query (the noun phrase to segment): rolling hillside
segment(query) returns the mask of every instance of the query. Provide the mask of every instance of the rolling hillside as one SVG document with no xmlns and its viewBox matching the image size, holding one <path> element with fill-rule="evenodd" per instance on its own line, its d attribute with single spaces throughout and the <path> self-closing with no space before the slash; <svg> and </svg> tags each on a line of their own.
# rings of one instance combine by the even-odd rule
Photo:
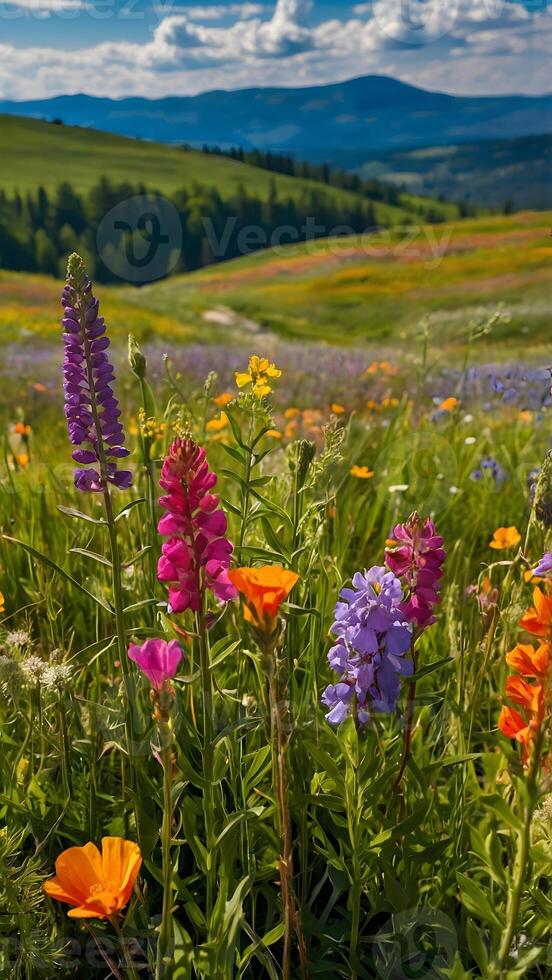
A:
<svg viewBox="0 0 552 980">
<path fill-rule="evenodd" d="M 21 193 L 34 192 L 39 185 L 52 192 L 63 181 L 68 181 L 78 193 L 87 191 L 104 175 L 114 182 L 143 183 L 147 188 L 170 194 L 195 183 L 216 188 L 223 199 L 233 196 L 241 185 L 249 195 L 267 200 L 274 184 L 279 199 L 299 199 L 307 192 L 316 191 L 328 198 L 338 206 L 353 207 L 366 200 L 350 192 L 297 177 L 276 174 L 227 158 L 65 125 L 61 126 L 39 120 L 0 115 L 0 187 L 9 193 L 17 190 Z M 376 202 L 376 221 L 386 224 L 399 222 L 412 214 L 421 215 L 430 209 L 445 218 L 454 217 L 457 212 L 455 207 L 404 195 L 404 207 L 400 208 Z"/>
<path fill-rule="evenodd" d="M 550 357 L 549 304 L 552 250 L 549 234 L 551 214 L 525 212 L 512 217 L 482 218 L 444 226 L 422 228 L 417 239 L 386 235 L 369 241 L 325 240 L 284 249 L 279 255 L 269 251 L 137 289 L 130 287 L 102 287 L 102 306 L 121 357 L 125 355 L 126 335 L 132 331 L 142 341 L 163 346 L 166 351 L 188 342 L 246 344 L 252 350 L 270 350 L 271 340 L 278 337 L 294 341 L 325 341 L 340 345 L 382 345 L 410 356 L 416 349 L 421 322 L 426 319 L 435 343 L 452 353 L 465 345 L 471 322 L 481 322 L 502 304 L 507 314 L 483 342 L 487 347 L 486 358 L 508 358 L 517 350 L 527 357 L 531 349 L 545 349 L 545 357 Z M 0 336 L 4 343 L 19 344 L 56 353 L 60 329 L 52 313 L 58 302 L 60 283 L 52 278 L 0 272 Z"/>
<path fill-rule="evenodd" d="M 244 328 L 272 332 L 291 340 L 323 340 L 338 344 L 398 341 L 402 348 L 417 335 L 421 321 L 428 316 L 433 337 L 453 347 L 465 344 L 470 320 L 480 320 L 502 303 L 510 316 L 496 328 L 490 341 L 504 340 L 529 346 L 549 341 L 549 299 L 551 283 L 550 213 L 526 212 L 510 217 L 483 218 L 442 226 L 421 228 L 415 236 L 384 235 L 366 240 L 325 240 L 289 248 L 277 256 L 268 251 L 143 288 L 139 303 L 150 311 L 175 315 L 196 326 L 197 339 L 209 339 L 211 332 L 220 333 L 225 322 L 230 326 L 244 322 Z M 131 300 L 133 294 L 128 290 L 122 292 Z"/>
</svg>

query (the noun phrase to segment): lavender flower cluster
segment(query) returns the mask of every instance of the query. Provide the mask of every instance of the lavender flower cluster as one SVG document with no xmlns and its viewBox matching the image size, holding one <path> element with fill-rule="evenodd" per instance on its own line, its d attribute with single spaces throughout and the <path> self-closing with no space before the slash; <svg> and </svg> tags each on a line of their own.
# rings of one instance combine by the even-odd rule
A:
<svg viewBox="0 0 552 980">
<path fill-rule="evenodd" d="M 99 468 L 76 468 L 74 476 L 75 486 L 82 491 L 103 492 L 109 482 L 124 490 L 132 485 L 132 473 L 127 470 L 119 470 L 116 460 L 128 456 L 129 452 L 124 446 L 125 436 L 120 420 L 121 411 L 112 386 L 115 374 L 107 353 L 110 344 L 103 317 L 99 316 L 99 302 L 95 298 L 81 258 L 75 254 L 69 257 L 66 285 L 61 296 L 65 315 L 63 319 L 65 412 L 71 444 L 78 447 L 72 454 L 74 461 L 87 467 L 91 464 L 99 464 Z"/>
<path fill-rule="evenodd" d="M 412 643 L 412 630 L 401 609 L 403 590 L 400 580 L 383 566 L 375 566 L 365 573 L 357 572 L 352 579 L 353 589 L 344 588 L 339 595 L 345 601 L 336 603 L 335 619 L 331 629 L 338 641 L 329 651 L 328 658 L 330 665 L 340 676 L 339 682 L 326 688 L 321 700 L 329 709 L 326 716 L 328 721 L 338 724 L 348 717 L 355 703 L 357 720 L 362 724 L 369 720 L 371 710 L 389 712 L 395 709 L 400 689 L 400 676 L 412 674 L 412 661 L 403 659 Z"/>
<path fill-rule="evenodd" d="M 436 620 L 433 611 L 439 600 L 440 583 L 445 555 L 442 537 L 437 534 L 433 522 L 427 519 L 423 522 L 415 511 L 405 523 L 396 525 L 385 553 L 386 566 L 374 566 L 365 573 L 357 572 L 352 579 L 353 589 L 343 589 L 335 609 L 335 621 L 330 629 L 338 640 L 328 653 L 329 664 L 341 679 L 327 687 L 321 700 L 328 709 L 326 719 L 337 725 L 354 712 L 358 724 L 364 724 L 370 719 L 370 711 L 390 712 L 395 710 L 400 692 L 400 677 L 413 674 L 413 659 L 404 659 L 416 638 Z"/>
</svg>

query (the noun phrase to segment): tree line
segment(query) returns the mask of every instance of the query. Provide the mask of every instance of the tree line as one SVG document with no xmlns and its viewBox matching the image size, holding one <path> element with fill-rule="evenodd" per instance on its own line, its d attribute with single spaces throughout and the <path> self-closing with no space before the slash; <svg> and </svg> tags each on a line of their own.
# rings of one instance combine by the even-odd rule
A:
<svg viewBox="0 0 552 980">
<path fill-rule="evenodd" d="M 240 185 L 233 196 L 223 199 L 216 189 L 197 184 L 167 196 L 147 189 L 143 184 L 113 183 L 103 176 L 86 194 L 78 193 L 68 181 L 62 182 L 52 194 L 40 186 L 34 193 L 9 195 L 0 188 L 0 268 L 59 276 L 64 272 L 66 257 L 75 250 L 84 255 L 92 277 L 102 282 L 117 281 L 104 248 L 98 255 L 97 232 L 106 215 L 118 205 L 138 195 L 148 195 L 149 207 L 156 211 L 156 205 L 169 199 L 176 209 L 181 228 L 178 260 L 174 265 L 174 272 L 191 271 L 224 259 L 236 257 L 244 253 L 244 230 L 256 228 L 256 235 L 245 235 L 246 251 L 264 247 L 276 235 L 285 243 L 286 229 L 290 240 L 297 241 L 324 236 L 339 227 L 360 233 L 377 225 L 374 203 L 359 199 L 358 205 L 350 207 L 339 204 L 321 190 L 307 187 L 296 199 L 279 199 L 274 181 L 265 200 L 252 195 Z"/>
</svg>

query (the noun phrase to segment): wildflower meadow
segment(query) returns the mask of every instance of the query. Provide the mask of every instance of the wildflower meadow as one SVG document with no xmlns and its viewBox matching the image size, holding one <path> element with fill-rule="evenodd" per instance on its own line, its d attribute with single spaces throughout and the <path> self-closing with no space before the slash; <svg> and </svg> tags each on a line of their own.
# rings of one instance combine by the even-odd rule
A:
<svg viewBox="0 0 552 980">
<path fill-rule="evenodd" d="M 4 431 L 0 497 L 0 972 L 1 978 L 98 977 L 167 980 L 425 978 L 512 980 L 552 976 L 552 792 L 550 724 L 552 705 L 552 454 L 550 450 L 550 376 L 539 363 L 487 363 L 481 353 L 486 336 L 507 317 L 503 309 L 472 324 L 460 357 L 434 350 L 426 328 L 406 359 L 394 347 L 367 352 L 268 342 L 258 332 L 248 346 L 160 347 L 134 338 L 111 334 L 83 261 L 73 253 L 61 292 L 62 326 L 47 350 L 15 344 L 5 350 L 0 416 Z"/>
</svg>

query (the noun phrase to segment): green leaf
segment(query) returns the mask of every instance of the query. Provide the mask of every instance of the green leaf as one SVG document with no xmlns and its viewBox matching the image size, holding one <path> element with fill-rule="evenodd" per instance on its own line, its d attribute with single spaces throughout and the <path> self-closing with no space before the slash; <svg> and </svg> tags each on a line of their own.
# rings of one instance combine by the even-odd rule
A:
<svg viewBox="0 0 552 980">
<path fill-rule="evenodd" d="M 215 848 L 219 847 L 220 845 L 233 830 L 244 822 L 252 819 L 256 817 L 260 817 L 264 811 L 263 807 L 257 806 L 236 814 L 231 818 L 217 838 L 215 842 Z"/>
<path fill-rule="evenodd" d="M 106 557 L 98 553 L 90 551 L 86 549 L 78 548 L 69 548 L 69 553 L 81 555 L 89 558 L 107 567 L 112 568 L 112 562 Z"/>
<path fill-rule="evenodd" d="M 465 874 L 458 872 L 456 874 L 457 883 L 460 889 L 462 903 L 469 913 L 486 922 L 500 930 L 503 929 L 503 923 L 480 886 Z"/>
<path fill-rule="evenodd" d="M 408 679 L 409 682 L 417 681 L 439 669 L 441 667 L 448 663 L 452 662 L 453 658 L 449 656 L 425 666 L 418 670 L 415 674 L 411 675 Z"/>
<path fill-rule="evenodd" d="M 212 657 L 210 665 L 211 669 L 220 666 L 240 645 L 242 641 L 239 639 L 235 641 L 231 641 L 228 637 L 225 637 L 215 643 L 211 650 L 211 657 Z"/>
<path fill-rule="evenodd" d="M 488 976 L 488 969 L 489 963 L 486 948 L 481 936 L 481 932 L 472 920 L 468 919 L 466 926 L 466 933 L 468 946 L 470 951 L 476 962 L 483 977 Z"/>
<path fill-rule="evenodd" d="M 281 555 L 281 560 L 286 564 L 290 562 L 290 554 L 288 549 L 283 547 L 283 543 L 274 530 L 267 518 L 263 516 L 261 519 L 261 523 L 266 540 L 269 545 L 273 550 Z"/>
<path fill-rule="evenodd" d="M 127 569 L 131 567 L 140 561 L 147 553 L 151 551 L 153 545 L 146 545 L 131 558 L 122 563 L 122 568 Z"/>
<path fill-rule="evenodd" d="M 510 807 L 504 799 L 499 794 L 491 794 L 493 795 L 481 796 L 481 803 L 492 809 L 497 816 L 514 830 L 519 831 L 522 829 L 522 823 L 519 818 L 515 815 Z"/>
<path fill-rule="evenodd" d="M 2 535 L 3 539 L 20 547 L 43 564 L 50 568 L 62 577 L 78 590 L 113 616 L 115 611 L 108 602 L 90 592 L 79 582 L 52 560 L 30 545 L 20 540 L 6 535 Z"/>
<path fill-rule="evenodd" d="M 57 505 L 57 510 L 68 516 L 88 522 L 97 525 L 107 526 L 107 521 L 100 518 L 95 518 L 76 509 L 66 507 L 62 505 Z"/>
<path fill-rule="evenodd" d="M 115 519 L 116 522 L 124 518 L 128 518 L 130 511 L 135 507 L 147 502 L 147 498 L 141 497 L 127 503 L 116 516 Z"/>
</svg>

